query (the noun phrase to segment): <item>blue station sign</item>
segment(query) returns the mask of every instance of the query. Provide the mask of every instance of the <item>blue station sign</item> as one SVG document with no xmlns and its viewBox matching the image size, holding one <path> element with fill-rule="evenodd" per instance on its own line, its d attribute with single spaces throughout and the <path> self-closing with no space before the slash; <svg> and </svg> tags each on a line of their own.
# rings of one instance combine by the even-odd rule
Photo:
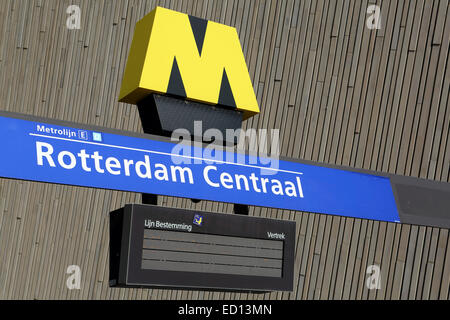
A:
<svg viewBox="0 0 450 320">
<path fill-rule="evenodd" d="M 395 222 L 400 221 L 389 177 L 283 160 L 279 160 L 276 168 L 261 163 L 271 163 L 265 159 L 257 159 L 245 154 L 225 152 L 220 157 L 206 147 L 188 146 L 183 147 L 184 152 L 180 153 L 180 145 L 148 135 L 139 135 L 123 132 L 119 134 L 78 128 L 73 124 L 67 126 L 28 120 L 9 116 L 0 116 L 0 177 L 118 190 L 225 202 L 353 217 Z"/>
</svg>

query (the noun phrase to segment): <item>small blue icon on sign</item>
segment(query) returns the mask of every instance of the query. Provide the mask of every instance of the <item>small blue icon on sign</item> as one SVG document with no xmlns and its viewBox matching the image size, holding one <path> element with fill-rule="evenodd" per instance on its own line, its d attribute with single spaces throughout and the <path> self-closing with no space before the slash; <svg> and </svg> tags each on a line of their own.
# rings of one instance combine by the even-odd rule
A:
<svg viewBox="0 0 450 320">
<path fill-rule="evenodd" d="M 203 220 L 203 216 L 199 215 L 200 214 L 196 214 L 194 215 L 193 224 L 200 226 L 202 226 Z"/>
<path fill-rule="evenodd" d="M 101 133 L 95 132 L 93 132 L 93 140 L 98 142 L 102 142 L 102 137 Z"/>
<path fill-rule="evenodd" d="M 88 132 L 84 130 L 78 130 L 78 138 L 81 140 L 88 140 Z"/>
</svg>

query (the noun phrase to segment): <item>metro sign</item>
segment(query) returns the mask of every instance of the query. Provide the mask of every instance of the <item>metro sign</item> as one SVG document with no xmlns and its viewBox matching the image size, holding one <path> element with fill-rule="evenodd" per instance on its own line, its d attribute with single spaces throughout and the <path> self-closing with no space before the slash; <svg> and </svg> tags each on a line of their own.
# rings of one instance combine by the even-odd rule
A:
<svg viewBox="0 0 450 320">
<path fill-rule="evenodd" d="M 226 151 L 226 161 L 209 157 L 205 147 L 189 146 L 195 162 L 175 164 L 174 158 L 180 157 L 175 148 L 177 144 L 166 138 L 71 123 L 0 111 L 0 177 L 153 194 L 224 202 L 335 215 L 376 220 L 417 224 L 449 228 L 450 184 L 366 170 L 293 159 L 281 158 L 278 167 L 274 168 L 264 164 L 271 161 L 260 161 L 261 165 L 252 165 L 251 155 Z M 262 174 L 268 170 L 273 171 L 271 175 Z"/>
<path fill-rule="evenodd" d="M 232 161 L 218 160 L 209 156 L 203 147 L 190 146 L 192 155 L 201 154 L 203 158 L 191 157 L 198 161 L 175 163 L 174 159 L 185 156 L 175 152 L 177 144 L 169 140 L 148 135 L 137 136 L 131 133 L 109 133 L 100 128 L 81 128 L 75 124 L 43 121 L 32 117 L 25 119 L 3 116 L 0 112 L 0 148 L 4 154 L 0 159 L 0 176 L 3 177 L 89 187 L 119 190 L 242 204 L 314 212 L 398 222 L 399 217 L 389 179 L 385 177 L 330 168 L 280 159 L 278 168 L 272 168 L 268 165 L 252 165 L 251 156 L 227 151 L 225 159 L 236 159 Z M 79 131 L 85 131 L 84 137 L 77 136 Z M 96 141 L 98 135 L 102 137 L 102 142 Z M 267 171 L 274 171 L 267 176 Z"/>
<path fill-rule="evenodd" d="M 134 35 L 130 50 L 119 96 L 119 101 L 133 104 L 137 103 L 151 93 L 166 94 L 175 96 L 212 105 L 218 105 L 234 108 L 243 112 L 244 120 L 258 113 L 259 109 L 236 29 L 232 27 L 214 22 L 201 19 L 161 7 L 157 7 L 136 24 Z"/>
</svg>

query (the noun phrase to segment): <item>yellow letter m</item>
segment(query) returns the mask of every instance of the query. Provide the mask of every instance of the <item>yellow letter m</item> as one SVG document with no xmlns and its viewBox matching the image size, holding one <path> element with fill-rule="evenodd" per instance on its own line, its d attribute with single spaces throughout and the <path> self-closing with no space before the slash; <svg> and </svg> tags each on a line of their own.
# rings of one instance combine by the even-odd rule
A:
<svg viewBox="0 0 450 320">
<path fill-rule="evenodd" d="M 135 104 L 151 93 L 167 94 L 213 105 L 219 105 L 243 111 L 245 119 L 259 112 L 259 109 L 236 29 L 225 25 L 197 18 L 161 7 L 157 7 L 137 23 L 120 91 L 119 101 Z"/>
</svg>

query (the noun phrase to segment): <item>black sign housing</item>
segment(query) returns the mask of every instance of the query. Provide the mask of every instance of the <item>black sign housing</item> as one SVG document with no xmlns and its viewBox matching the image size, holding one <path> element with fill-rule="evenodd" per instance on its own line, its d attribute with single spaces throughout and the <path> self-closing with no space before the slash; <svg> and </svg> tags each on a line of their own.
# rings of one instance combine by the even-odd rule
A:
<svg viewBox="0 0 450 320">
<path fill-rule="evenodd" d="M 293 291 L 293 276 L 295 229 L 295 222 L 230 214 L 222 214 L 137 204 L 131 204 L 110 213 L 110 287 L 155 287 L 218 290 L 269 291 L 274 290 Z"/>
</svg>

